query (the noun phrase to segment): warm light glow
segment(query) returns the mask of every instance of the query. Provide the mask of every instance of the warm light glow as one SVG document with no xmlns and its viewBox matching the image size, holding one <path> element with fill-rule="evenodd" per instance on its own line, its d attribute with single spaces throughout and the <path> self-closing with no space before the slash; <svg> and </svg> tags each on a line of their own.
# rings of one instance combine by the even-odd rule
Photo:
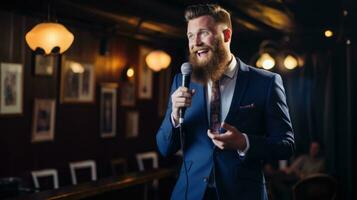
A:
<svg viewBox="0 0 357 200">
<path fill-rule="evenodd" d="M 84 72 L 84 68 L 80 63 L 74 62 L 70 62 L 69 65 L 70 65 L 70 69 L 75 73 L 82 73 Z"/>
<path fill-rule="evenodd" d="M 327 30 L 324 32 L 326 38 L 327 37 L 332 37 L 333 36 L 333 32 L 331 30 Z"/>
<path fill-rule="evenodd" d="M 267 53 L 263 53 L 257 61 L 256 64 L 257 67 L 261 67 L 267 70 L 271 69 L 275 66 L 275 62 L 274 58 L 273 58 Z"/>
<path fill-rule="evenodd" d="M 291 70 L 297 67 L 298 65 L 298 61 L 294 56 L 290 55 L 289 55 L 287 56 L 286 56 L 284 60 L 284 64 L 285 68 L 289 69 L 290 70 Z"/>
<path fill-rule="evenodd" d="M 343 15 L 346 16 L 348 15 L 348 11 L 347 10 L 343 10 Z"/>
<path fill-rule="evenodd" d="M 66 51 L 71 45 L 73 43 L 74 37 L 72 33 L 68 31 L 68 29 L 61 24 L 57 23 L 41 23 L 32 28 L 25 36 L 27 44 L 28 44 L 30 48 L 34 51 L 38 48 L 40 48 L 44 50 L 46 55 L 50 54 L 54 47 L 59 47 L 59 53 L 62 53 Z"/>
<path fill-rule="evenodd" d="M 128 75 L 126 76 L 130 78 L 133 77 L 135 73 L 133 68 L 129 68 L 127 71 L 126 75 Z"/>
<path fill-rule="evenodd" d="M 166 68 L 170 65 L 171 61 L 171 57 L 165 52 L 161 50 L 157 50 L 149 53 L 146 58 L 146 63 L 151 70 L 156 71 L 156 72 Z"/>
<path fill-rule="evenodd" d="M 46 69 L 47 74 L 53 74 L 53 68 L 51 66 L 47 66 Z"/>
</svg>

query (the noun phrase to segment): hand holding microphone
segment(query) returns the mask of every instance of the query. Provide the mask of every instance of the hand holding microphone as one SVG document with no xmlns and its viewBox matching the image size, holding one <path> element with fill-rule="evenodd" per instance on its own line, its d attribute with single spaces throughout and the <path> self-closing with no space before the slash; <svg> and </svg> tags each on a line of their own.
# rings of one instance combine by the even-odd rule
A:
<svg viewBox="0 0 357 200">
<path fill-rule="evenodd" d="M 192 65 L 186 62 L 182 64 L 181 68 L 182 78 L 182 86 L 177 89 L 171 96 L 172 104 L 172 116 L 175 123 L 175 125 L 182 124 L 185 110 L 187 107 L 191 106 L 192 100 L 192 96 L 194 95 L 195 91 L 189 89 L 190 81 L 190 77 L 192 70 Z"/>
</svg>

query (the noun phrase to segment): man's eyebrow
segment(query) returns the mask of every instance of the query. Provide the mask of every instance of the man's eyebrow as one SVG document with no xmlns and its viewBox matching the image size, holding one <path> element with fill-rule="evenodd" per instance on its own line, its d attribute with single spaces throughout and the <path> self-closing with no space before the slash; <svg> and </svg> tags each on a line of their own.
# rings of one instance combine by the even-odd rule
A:
<svg viewBox="0 0 357 200">
<path fill-rule="evenodd" d="M 198 32 L 205 31 L 209 31 L 211 29 L 206 28 L 202 28 L 197 31 Z M 187 35 L 194 34 L 192 32 L 188 32 Z"/>
<path fill-rule="evenodd" d="M 198 30 L 200 31 L 207 30 L 211 30 L 207 28 L 202 28 L 200 29 Z"/>
</svg>

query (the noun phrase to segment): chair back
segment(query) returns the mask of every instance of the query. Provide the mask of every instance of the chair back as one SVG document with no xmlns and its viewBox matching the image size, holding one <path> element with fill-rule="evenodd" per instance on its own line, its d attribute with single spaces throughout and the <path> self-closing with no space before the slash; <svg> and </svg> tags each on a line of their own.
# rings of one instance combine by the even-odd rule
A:
<svg viewBox="0 0 357 200">
<path fill-rule="evenodd" d="M 42 170 L 32 171 L 31 173 L 34 185 L 36 189 L 54 189 L 59 188 L 58 173 L 56 169 L 44 169 Z M 50 187 L 47 183 L 45 187 L 45 185 L 40 186 L 40 181 L 39 179 L 45 178 L 47 177 L 52 177 L 53 181 L 53 185 Z"/>
<path fill-rule="evenodd" d="M 293 194 L 294 200 L 333 200 L 336 198 L 337 188 L 337 184 L 336 180 L 332 177 L 326 174 L 314 174 L 303 179 L 296 183 L 293 187 Z"/>
<path fill-rule="evenodd" d="M 97 171 L 96 164 L 94 160 L 87 160 L 83 161 L 80 161 L 72 162 L 68 165 L 70 165 L 70 170 L 71 174 L 72 184 L 76 185 L 78 183 L 78 179 L 79 177 L 77 173 L 77 171 L 85 169 L 90 169 L 90 180 L 94 181 L 97 180 Z"/>
<path fill-rule="evenodd" d="M 137 161 L 138 165 L 140 171 L 144 171 L 149 167 L 145 167 L 144 162 L 144 160 L 152 160 L 152 168 L 156 169 L 157 167 L 158 169 L 158 154 L 155 152 L 154 151 L 150 152 L 138 153 L 136 156 Z"/>
<path fill-rule="evenodd" d="M 136 156 L 136 157 L 138 165 L 140 171 L 144 171 L 148 169 L 149 167 L 145 167 L 144 162 L 144 160 L 152 160 L 152 166 L 150 168 L 157 169 L 159 165 L 158 162 L 158 156 L 157 152 L 153 151 L 149 152 L 138 153 Z M 154 188 L 158 188 L 158 181 L 156 178 L 153 182 L 153 186 Z"/>
</svg>

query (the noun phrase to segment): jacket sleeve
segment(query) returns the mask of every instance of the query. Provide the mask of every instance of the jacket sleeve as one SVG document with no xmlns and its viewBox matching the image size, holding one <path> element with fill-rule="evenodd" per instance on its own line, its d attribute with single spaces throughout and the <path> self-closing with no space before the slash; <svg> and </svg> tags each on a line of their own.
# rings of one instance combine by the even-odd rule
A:
<svg viewBox="0 0 357 200">
<path fill-rule="evenodd" d="M 176 75 L 172 84 L 166 113 L 162 123 L 156 135 L 156 140 L 158 148 L 160 152 L 163 156 L 167 156 L 177 152 L 178 151 L 180 147 L 179 128 L 174 128 L 174 127 L 171 121 L 172 104 L 171 97 L 172 93 L 178 88 L 178 75 Z"/>
<path fill-rule="evenodd" d="M 263 160 L 283 160 L 288 159 L 291 157 L 295 150 L 294 136 L 286 100 L 285 92 L 282 80 L 280 76 L 276 74 L 272 79 L 268 90 L 265 108 L 265 122 L 266 132 L 265 136 L 248 135 L 250 146 L 246 156 Z"/>
</svg>

